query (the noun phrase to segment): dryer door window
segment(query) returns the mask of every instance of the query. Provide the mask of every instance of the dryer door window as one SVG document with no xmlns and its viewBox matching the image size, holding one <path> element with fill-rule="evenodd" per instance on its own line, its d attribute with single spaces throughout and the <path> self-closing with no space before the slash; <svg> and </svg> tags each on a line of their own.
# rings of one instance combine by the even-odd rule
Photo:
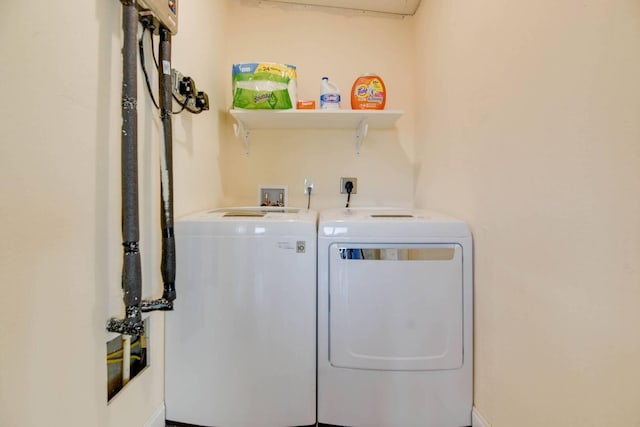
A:
<svg viewBox="0 0 640 427">
<path fill-rule="evenodd" d="M 461 368 L 463 361 L 463 300 L 462 247 L 458 244 L 351 244 L 337 243 L 330 246 L 329 264 L 329 358 L 332 365 L 337 367 L 382 370 L 436 370 Z"/>
</svg>

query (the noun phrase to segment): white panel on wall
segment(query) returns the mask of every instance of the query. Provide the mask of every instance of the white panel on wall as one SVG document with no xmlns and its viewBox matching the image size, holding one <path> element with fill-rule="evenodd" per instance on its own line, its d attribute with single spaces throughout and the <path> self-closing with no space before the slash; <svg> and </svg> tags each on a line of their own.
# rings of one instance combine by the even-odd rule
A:
<svg viewBox="0 0 640 427">
<path fill-rule="evenodd" d="M 313 6 L 329 7 L 377 12 L 405 15 L 414 15 L 420 3 L 420 0 L 263 0 L 269 3 L 289 3 Z"/>
</svg>

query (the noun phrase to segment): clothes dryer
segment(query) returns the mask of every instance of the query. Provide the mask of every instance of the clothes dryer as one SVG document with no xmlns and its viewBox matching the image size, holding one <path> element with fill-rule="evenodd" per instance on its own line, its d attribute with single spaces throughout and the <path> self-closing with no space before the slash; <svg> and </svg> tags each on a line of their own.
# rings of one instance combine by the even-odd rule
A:
<svg viewBox="0 0 640 427">
<path fill-rule="evenodd" d="M 334 209 L 321 212 L 318 233 L 318 420 L 320 424 L 361 427 L 458 427 L 471 425 L 473 344 L 472 337 L 472 238 L 468 227 L 461 221 L 437 214 L 415 210 L 376 209 Z"/>
<path fill-rule="evenodd" d="M 285 208 L 234 208 L 215 210 L 191 215 L 175 222 L 177 262 L 177 293 L 174 311 L 166 313 L 165 328 L 165 396 L 167 420 L 201 426 L 230 427 L 282 427 L 316 425 L 316 259 L 317 213 L 309 210 Z"/>
</svg>

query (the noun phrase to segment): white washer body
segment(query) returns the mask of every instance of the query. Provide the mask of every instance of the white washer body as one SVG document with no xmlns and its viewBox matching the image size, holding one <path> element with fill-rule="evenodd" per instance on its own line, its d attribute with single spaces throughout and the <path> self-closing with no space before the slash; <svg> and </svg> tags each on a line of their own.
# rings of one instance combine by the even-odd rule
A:
<svg viewBox="0 0 640 427">
<path fill-rule="evenodd" d="M 165 392 L 167 420 L 203 426 L 230 427 L 246 427 L 252 425 L 279 427 L 316 424 L 316 260 L 317 212 L 302 209 L 234 208 L 198 213 L 175 222 L 177 260 L 176 297 L 174 311 L 166 313 L 165 363 L 166 367 Z"/>
<path fill-rule="evenodd" d="M 471 425 L 473 375 L 472 308 L 472 239 L 469 229 L 463 222 L 437 214 L 413 210 L 371 208 L 367 209 L 332 209 L 320 213 L 318 233 L 318 423 L 359 427 L 458 427 Z"/>
</svg>

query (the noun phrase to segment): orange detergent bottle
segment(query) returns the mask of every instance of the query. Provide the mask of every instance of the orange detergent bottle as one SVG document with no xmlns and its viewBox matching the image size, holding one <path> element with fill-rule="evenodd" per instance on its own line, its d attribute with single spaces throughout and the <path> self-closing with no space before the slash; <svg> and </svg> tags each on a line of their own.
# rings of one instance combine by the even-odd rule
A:
<svg viewBox="0 0 640 427">
<path fill-rule="evenodd" d="M 351 95 L 351 109 L 378 110 L 384 109 L 386 101 L 386 90 L 383 80 L 378 76 L 374 74 L 366 74 L 357 78 L 352 86 Z"/>
</svg>

